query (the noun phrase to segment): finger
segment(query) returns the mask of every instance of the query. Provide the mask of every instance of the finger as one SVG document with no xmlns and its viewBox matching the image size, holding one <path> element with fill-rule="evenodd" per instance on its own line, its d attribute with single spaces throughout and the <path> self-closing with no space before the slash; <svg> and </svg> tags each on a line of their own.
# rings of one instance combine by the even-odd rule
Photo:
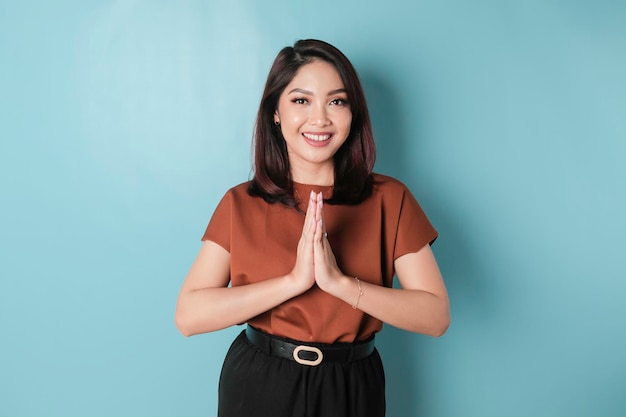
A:
<svg viewBox="0 0 626 417">
<path fill-rule="evenodd" d="M 321 219 L 322 225 L 322 231 L 324 235 L 323 237 L 326 237 L 326 227 L 325 222 L 323 196 L 321 192 L 316 196 L 317 198 L 317 205 L 318 205 L 316 213 L 316 221 Z"/>
<path fill-rule="evenodd" d="M 315 219 L 317 223 L 317 221 L 321 220 L 321 219 L 323 215 L 323 198 L 321 198 L 321 193 L 319 193 L 315 195 L 316 203 Z"/>
<path fill-rule="evenodd" d="M 316 227 L 316 222 L 314 218 L 312 217 L 308 223 L 308 228 L 306 229 L 305 236 L 305 241 L 309 242 L 313 242 L 315 237 Z M 312 202 L 312 211 L 314 211 L 315 202 Z"/>
<path fill-rule="evenodd" d="M 315 224 L 315 236 L 314 241 L 317 245 L 317 243 L 323 244 L 324 233 L 323 230 L 323 223 L 321 219 L 318 219 Z"/>
<path fill-rule="evenodd" d="M 316 207 L 315 195 L 313 191 L 311 191 L 308 201 L 307 210 L 305 215 L 305 219 L 302 231 L 302 237 L 306 237 L 307 233 L 309 230 L 312 224 L 315 220 L 315 211 Z"/>
</svg>

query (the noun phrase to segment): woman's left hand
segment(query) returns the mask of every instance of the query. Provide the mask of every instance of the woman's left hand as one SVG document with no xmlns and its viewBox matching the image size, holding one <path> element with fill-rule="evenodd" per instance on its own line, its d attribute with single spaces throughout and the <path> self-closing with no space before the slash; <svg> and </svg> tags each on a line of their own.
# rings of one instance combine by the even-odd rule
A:
<svg viewBox="0 0 626 417">
<path fill-rule="evenodd" d="M 318 286 L 324 291 L 329 292 L 330 286 L 344 276 L 338 267 L 335 257 L 327 237 L 324 220 L 323 209 L 323 198 L 322 193 L 318 193 L 316 197 L 316 205 L 315 216 L 316 226 L 313 244 L 314 258 L 314 270 L 315 280 Z"/>
<path fill-rule="evenodd" d="M 323 199 L 321 193 L 315 196 L 314 209 L 315 228 L 313 242 L 313 272 L 315 281 L 319 288 L 327 293 L 384 322 L 406 330 L 438 337 L 445 333 L 450 321 L 449 303 L 446 289 L 429 243 L 416 252 L 403 255 L 395 260 L 394 265 L 402 289 L 390 288 L 360 280 L 346 275 L 340 270 L 330 244 L 327 238 L 323 212 Z"/>
</svg>

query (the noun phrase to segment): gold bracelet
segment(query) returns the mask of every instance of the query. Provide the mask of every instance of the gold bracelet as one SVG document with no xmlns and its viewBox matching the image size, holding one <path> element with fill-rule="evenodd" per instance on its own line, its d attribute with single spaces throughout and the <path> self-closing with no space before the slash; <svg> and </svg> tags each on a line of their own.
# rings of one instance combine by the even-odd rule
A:
<svg viewBox="0 0 626 417">
<path fill-rule="evenodd" d="M 365 293 L 363 293 L 360 281 L 357 277 L 354 277 L 355 281 L 356 280 L 358 287 L 358 291 L 359 291 L 356 302 L 352 307 L 353 309 L 357 309 L 361 296 Z"/>
</svg>

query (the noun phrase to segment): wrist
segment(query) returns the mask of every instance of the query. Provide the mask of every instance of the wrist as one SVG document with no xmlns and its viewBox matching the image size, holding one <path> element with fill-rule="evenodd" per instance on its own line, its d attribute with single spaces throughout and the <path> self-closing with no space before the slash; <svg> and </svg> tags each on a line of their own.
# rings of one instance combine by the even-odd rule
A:
<svg viewBox="0 0 626 417">
<path fill-rule="evenodd" d="M 309 289 L 311 285 L 307 286 L 305 280 L 299 279 L 297 275 L 292 271 L 282 277 L 283 287 L 289 291 L 293 296 L 298 295 L 304 292 Z"/>
<path fill-rule="evenodd" d="M 359 301 L 360 303 L 361 298 L 364 294 L 361 283 L 361 281 L 358 277 L 354 277 L 357 287 L 357 291 L 356 300 L 353 305 L 352 303 L 352 308 L 356 310 L 359 306 Z"/>
<path fill-rule="evenodd" d="M 354 309 L 358 309 L 363 295 L 364 295 L 362 281 L 357 277 L 343 275 L 334 281 L 332 290 L 326 292 L 328 292 L 336 297 L 341 299 L 350 305 Z"/>
<path fill-rule="evenodd" d="M 346 275 L 341 275 L 336 278 L 328 281 L 327 288 L 322 288 L 323 290 L 336 297 L 344 300 L 348 300 L 350 296 L 354 291 L 354 278 Z"/>
</svg>

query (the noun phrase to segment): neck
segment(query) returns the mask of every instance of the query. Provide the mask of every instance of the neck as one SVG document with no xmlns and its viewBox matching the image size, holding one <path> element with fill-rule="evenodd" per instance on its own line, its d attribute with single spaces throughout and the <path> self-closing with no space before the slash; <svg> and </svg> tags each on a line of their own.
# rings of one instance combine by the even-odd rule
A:
<svg viewBox="0 0 626 417">
<path fill-rule="evenodd" d="M 293 181 L 297 183 L 324 186 L 330 186 L 334 184 L 334 167 L 331 161 L 331 164 L 318 165 L 320 164 L 305 166 L 291 166 L 291 176 Z"/>
</svg>

